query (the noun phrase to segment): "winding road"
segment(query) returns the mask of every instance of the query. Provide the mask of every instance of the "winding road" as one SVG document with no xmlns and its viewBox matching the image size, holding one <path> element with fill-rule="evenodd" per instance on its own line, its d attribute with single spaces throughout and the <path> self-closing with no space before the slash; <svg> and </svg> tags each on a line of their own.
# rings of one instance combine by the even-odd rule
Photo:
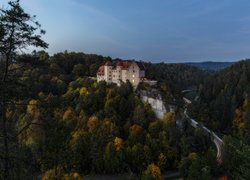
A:
<svg viewBox="0 0 250 180">
<path fill-rule="evenodd" d="M 184 114 L 191 126 L 195 128 L 199 128 L 202 129 L 202 130 L 205 134 L 210 136 L 210 137 L 214 143 L 216 147 L 217 151 L 217 161 L 220 163 L 222 163 L 222 148 L 223 142 L 214 132 L 210 130 L 206 127 L 205 126 L 198 123 L 198 122 L 191 118 L 189 116 L 187 113 L 187 106 L 191 104 L 193 102 L 188 99 L 184 97 L 183 98 L 184 102 L 186 103 L 184 110 Z"/>
<path fill-rule="evenodd" d="M 214 143 L 216 147 L 217 151 L 217 161 L 220 163 L 222 163 L 222 149 L 223 141 L 212 131 L 203 125 L 199 123 L 195 120 L 189 117 L 188 113 L 187 113 L 189 104 L 190 105 L 193 102 L 185 97 L 183 97 L 184 103 L 185 101 L 184 111 L 184 115 L 188 120 L 188 121 L 192 127 L 201 129 L 203 133 L 210 137 L 211 139 Z M 156 115 L 159 119 L 162 119 L 164 114 L 166 111 L 166 109 L 162 100 L 161 95 L 160 98 L 154 98 L 150 97 L 146 94 L 141 92 L 140 97 L 143 102 L 148 102 L 151 106 Z M 182 93 L 186 93 L 194 91 L 195 90 L 183 90 Z M 200 97 L 196 96 L 195 99 L 195 101 Z"/>
</svg>

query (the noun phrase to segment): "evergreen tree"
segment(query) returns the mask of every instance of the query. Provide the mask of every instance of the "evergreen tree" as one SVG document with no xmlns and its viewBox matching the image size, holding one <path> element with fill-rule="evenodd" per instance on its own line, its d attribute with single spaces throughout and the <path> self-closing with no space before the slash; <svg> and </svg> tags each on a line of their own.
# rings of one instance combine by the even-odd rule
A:
<svg viewBox="0 0 250 180">
<path fill-rule="evenodd" d="M 9 9 L 0 9 L 0 52 L 2 59 L 0 67 L 0 91 L 1 129 L 1 134 L 4 139 L 0 142 L 3 146 L 3 160 L 3 164 L 1 172 L 3 172 L 2 179 L 10 179 L 14 173 L 10 173 L 13 164 L 10 159 L 13 155 L 10 148 L 12 145 L 9 140 L 11 139 L 10 134 L 13 136 L 18 135 L 18 132 L 13 132 L 10 122 L 11 117 L 7 117 L 7 111 L 10 107 L 10 104 L 19 99 L 22 93 L 18 92 L 22 83 L 18 77 L 16 73 L 16 68 L 13 68 L 15 64 L 18 64 L 17 58 L 17 54 L 25 48 L 29 46 L 41 47 L 45 48 L 49 45 L 41 39 L 41 34 L 45 34 L 45 31 L 39 28 L 42 26 L 35 20 L 35 16 L 31 16 L 24 12 L 18 1 L 9 1 Z M 40 34 L 37 33 L 37 30 L 40 30 Z"/>
</svg>

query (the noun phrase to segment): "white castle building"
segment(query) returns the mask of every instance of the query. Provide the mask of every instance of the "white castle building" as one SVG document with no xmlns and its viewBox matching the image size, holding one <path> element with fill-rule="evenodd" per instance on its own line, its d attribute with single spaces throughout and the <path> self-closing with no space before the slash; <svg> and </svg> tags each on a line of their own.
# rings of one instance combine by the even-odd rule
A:
<svg viewBox="0 0 250 180">
<path fill-rule="evenodd" d="M 137 86 L 142 80 L 145 76 L 145 69 L 144 65 L 140 62 L 132 61 L 127 61 L 129 60 L 125 61 L 109 61 L 99 68 L 97 74 L 97 82 L 104 81 L 106 81 L 108 83 L 115 83 L 119 86 L 121 83 L 122 82 L 130 81 L 130 82 L 135 89 Z"/>
</svg>

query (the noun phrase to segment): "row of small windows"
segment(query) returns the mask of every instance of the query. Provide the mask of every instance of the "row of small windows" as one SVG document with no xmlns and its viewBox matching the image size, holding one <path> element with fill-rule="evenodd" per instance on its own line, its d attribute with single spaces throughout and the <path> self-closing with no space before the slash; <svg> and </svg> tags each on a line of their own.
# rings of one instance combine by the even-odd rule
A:
<svg viewBox="0 0 250 180">
<path fill-rule="evenodd" d="M 119 71 L 115 70 L 114 70 L 111 72 L 117 72 L 121 73 L 120 69 Z M 135 72 L 137 71 L 133 69 L 134 74 Z"/>
</svg>

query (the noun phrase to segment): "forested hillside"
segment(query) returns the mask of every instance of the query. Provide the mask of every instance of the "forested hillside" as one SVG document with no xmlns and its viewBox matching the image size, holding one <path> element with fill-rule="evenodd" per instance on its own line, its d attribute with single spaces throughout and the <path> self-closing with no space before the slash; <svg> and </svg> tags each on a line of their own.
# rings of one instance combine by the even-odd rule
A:
<svg viewBox="0 0 250 180">
<path fill-rule="evenodd" d="M 201 84 L 198 93 L 200 98 L 192 105 L 192 116 L 212 129 L 218 132 L 223 139 L 224 144 L 223 149 L 223 163 L 225 167 L 225 171 L 228 176 L 233 179 L 243 178 L 244 179 L 249 179 L 250 175 L 249 167 L 250 167 L 250 127 L 250 60 L 245 60 L 236 63 L 230 67 L 223 70 L 207 78 L 205 82 Z"/>
<path fill-rule="evenodd" d="M 249 59 L 244 61 L 241 61 L 224 70 L 221 71 L 211 76 L 201 85 L 199 90 L 200 100 L 196 105 L 201 107 L 196 107 L 193 109 L 201 111 L 197 113 L 197 117 L 207 124 L 220 132 L 228 133 L 230 134 L 234 128 L 241 128 L 242 131 L 246 131 L 249 122 L 244 118 L 249 116 L 244 113 L 248 108 L 250 88 L 250 63 Z M 236 123 L 237 120 L 233 121 L 237 116 L 241 116 L 243 119 Z M 240 132 L 242 135 L 247 133 Z"/>
<path fill-rule="evenodd" d="M 183 96 L 182 91 L 188 89 L 197 89 L 199 85 L 199 84 L 203 83 L 206 78 L 212 74 L 209 72 L 203 71 L 195 67 L 190 66 L 183 64 L 175 64 L 157 63 L 151 64 L 153 63 L 144 63 L 146 68 L 146 78 L 156 80 L 158 81 L 158 88 L 162 93 L 165 102 L 169 104 L 169 103 L 179 105 L 183 102 L 182 98 Z"/>
<path fill-rule="evenodd" d="M 60 178 L 74 176 L 80 177 L 89 174 L 128 174 L 142 178 L 152 177 L 159 178 L 167 171 L 180 169 L 181 176 L 190 179 L 198 176 L 209 177 L 217 177 L 231 169 L 228 175 L 233 176 L 232 172 L 236 172 L 237 168 L 230 166 L 231 162 L 227 162 L 222 165 L 216 163 L 216 151 L 209 139 L 199 131 L 187 126 L 182 130 L 177 128 L 176 120 L 181 117 L 182 102 L 175 100 L 182 97 L 181 90 L 191 87 L 199 87 L 200 99 L 192 108 L 192 115 L 218 132 L 224 132 L 223 125 L 227 123 L 229 133 L 233 131 L 235 136 L 241 139 L 246 135 L 247 129 L 244 123 L 248 113 L 247 89 L 243 85 L 250 81 L 237 81 L 237 85 L 230 85 L 233 81 L 228 78 L 222 80 L 224 76 L 232 76 L 243 79 L 242 74 L 246 74 L 247 78 L 248 61 L 241 62 L 223 71 L 213 74 L 209 73 L 184 65 L 153 64 L 145 62 L 147 78 L 159 80 L 158 86 L 169 103 L 175 102 L 179 110 L 175 113 L 167 113 L 162 120 L 158 120 L 148 104 L 143 104 L 128 82 L 119 87 L 114 84 L 97 83 L 94 77 L 98 67 L 111 58 L 67 51 L 50 56 L 43 51 L 25 55 L 18 56 L 16 63 L 12 64 L 13 75 L 20 84 L 13 85 L 14 89 L 8 89 L 9 96 L 15 97 L 13 103 L 8 106 L 8 118 L 10 122 L 7 129 L 11 137 L 16 137 L 9 140 L 11 147 L 17 147 L 9 152 L 13 158 L 8 162 L 12 168 L 10 171 L 13 178 L 20 177 L 28 177 L 33 178 L 41 175 L 45 178 L 54 177 Z M 223 123 L 213 117 L 224 117 L 217 114 L 208 114 L 207 110 L 213 112 L 214 105 L 207 106 L 205 102 L 211 103 L 219 97 L 223 83 L 228 83 L 228 87 L 235 88 L 237 94 L 233 96 L 238 97 L 235 111 L 220 111 L 233 114 L 231 119 L 225 118 Z M 225 151 L 226 159 L 237 149 L 230 150 L 232 141 L 229 136 L 224 138 L 228 146 Z M 242 150 L 243 155 L 233 154 L 237 158 L 237 162 L 247 154 L 249 150 Z M 216 91 L 210 91 L 211 87 L 217 87 Z M 209 167 L 208 171 L 200 171 L 205 167 Z M 241 73 L 241 68 L 245 69 L 245 73 Z M 224 102 L 231 105 L 231 102 Z M 1 91 L 5 90 L 1 86 Z"/>
<path fill-rule="evenodd" d="M 236 62 L 218 62 L 212 61 L 209 61 L 205 62 L 188 62 L 183 64 L 185 64 L 196 67 L 203 70 L 218 71 L 226 68 L 234 64 Z"/>
<path fill-rule="evenodd" d="M 42 40 L 42 36 L 45 32 L 35 17 L 25 13 L 18 0 L 9 2 L 8 8 L 0 8 L 0 179 L 81 179 L 90 174 L 111 175 L 123 174 L 127 179 L 160 179 L 172 172 L 185 179 L 215 179 L 225 174 L 230 179 L 250 179 L 250 94 L 250 60 L 242 61 L 224 70 L 215 73 L 203 71 L 197 68 L 182 64 L 149 63 L 143 62 L 146 68 L 146 78 L 158 81 L 156 92 L 162 93 L 165 103 L 176 106 L 176 111 L 165 113 L 163 119 L 157 119 L 149 104 L 142 102 L 139 96 L 140 92 L 132 88 L 130 82 L 123 83 L 119 86 L 96 81 L 96 73 L 99 67 L 109 60 L 113 61 L 118 60 L 93 54 L 88 54 L 64 51 L 50 56 L 44 51 L 34 51 L 29 54 L 23 53 L 30 47 L 48 48 L 48 44 Z M 217 162 L 216 153 L 216 148 L 211 140 L 211 131 L 204 132 L 198 127 L 194 128 L 190 126 L 185 115 L 184 110 L 188 112 L 191 117 L 204 124 L 223 137 L 222 150 L 222 159 Z M 196 97 L 191 104 L 184 106 L 182 90 L 192 89 Z M 143 83 L 138 87 L 147 89 L 152 87 Z"/>
<path fill-rule="evenodd" d="M 184 162 L 181 160 L 191 153 L 198 153 L 193 155 L 197 161 L 202 162 L 202 167 L 211 163 L 198 154 L 206 154 L 215 161 L 215 151 L 208 148 L 211 144 L 209 140 L 199 132 L 192 131 L 180 132 L 176 127 L 176 113 L 167 113 L 163 120 L 157 120 L 148 103 L 144 105 L 131 87 L 130 83 L 126 83 L 119 87 L 113 84 L 108 85 L 104 82 L 98 83 L 91 77 L 102 63 L 109 59 L 101 56 L 70 52 L 59 53 L 50 57 L 44 50 L 32 54 L 19 56 L 12 66 L 13 74 L 21 84 L 15 84 L 13 91 L 16 97 L 8 107 L 8 118 L 10 122 L 7 129 L 11 137 L 16 137 L 9 141 L 11 147 L 17 147 L 10 151 L 11 156 L 18 156 L 10 160 L 12 178 L 26 176 L 34 177 L 43 174 L 45 178 L 55 176 L 60 177 L 73 175 L 70 173 L 77 173 L 80 177 L 84 174 L 104 174 L 131 173 L 137 176 L 146 177 L 155 177 L 169 170 L 183 167 L 183 174 L 187 171 L 185 167 L 190 160 L 187 156 Z M 184 88 L 187 84 L 181 84 L 182 80 L 195 84 L 196 79 L 192 80 L 190 76 L 201 71 L 181 65 L 162 65 L 167 69 L 172 69 L 171 74 L 176 77 L 172 79 L 163 69 L 158 69 L 159 74 L 153 71 L 161 66 L 150 64 L 146 64 L 151 75 L 148 77 L 153 77 L 169 87 L 162 90 L 174 96 L 172 88 Z M 216 165 L 211 165 L 211 170 L 207 173 L 211 176 L 217 176 L 219 172 Z M 177 78 L 180 69 L 184 69 L 189 76 L 181 76 Z M 164 81 L 164 74 L 169 80 Z M 155 76 L 162 73 L 162 77 Z"/>
</svg>

